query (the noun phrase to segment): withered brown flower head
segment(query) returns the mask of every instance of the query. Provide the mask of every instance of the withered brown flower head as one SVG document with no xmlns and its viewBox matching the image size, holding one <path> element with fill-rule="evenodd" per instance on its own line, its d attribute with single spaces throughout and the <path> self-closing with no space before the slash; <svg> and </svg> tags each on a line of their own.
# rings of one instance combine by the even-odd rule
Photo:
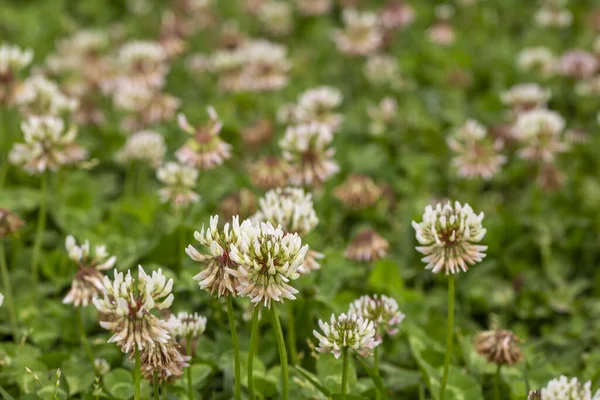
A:
<svg viewBox="0 0 600 400">
<path fill-rule="evenodd" d="M 24 221 L 16 215 L 5 209 L 0 208 L 0 238 L 2 238 L 15 233 L 24 225 Z"/>
<path fill-rule="evenodd" d="M 258 148 L 270 141 L 273 135 L 273 125 L 271 121 L 264 119 L 262 119 L 246 129 L 242 133 L 242 138 L 245 144 L 253 148 Z"/>
<path fill-rule="evenodd" d="M 345 251 L 345 258 L 353 260 L 363 262 L 375 261 L 386 256 L 389 246 L 389 242 L 375 231 L 369 228 L 366 228 L 359 232 L 349 244 Z"/>
<path fill-rule="evenodd" d="M 146 346 L 141 352 L 140 357 L 142 373 L 145 379 L 152 381 L 154 373 L 156 370 L 159 382 L 171 382 L 182 376 L 184 372 L 184 368 L 189 366 L 187 363 L 190 357 L 182 355 L 179 349 L 179 346 L 175 340 L 170 339 L 165 343 L 157 343 L 153 346 Z M 135 357 L 132 351 L 130 358 Z"/>
<path fill-rule="evenodd" d="M 275 156 L 266 156 L 253 163 L 249 167 L 249 172 L 250 178 L 253 184 L 263 189 L 270 189 L 285 186 L 289 179 L 292 171 L 288 163 L 284 160 Z"/>
<path fill-rule="evenodd" d="M 343 184 L 339 185 L 335 190 L 335 196 L 343 203 L 347 206 L 356 209 L 360 209 L 372 206 L 378 201 L 382 194 L 381 190 L 370 177 L 361 175 L 350 175 Z"/>
<path fill-rule="evenodd" d="M 243 220 L 255 213 L 257 209 L 257 200 L 255 194 L 247 189 L 243 188 L 237 192 L 227 195 L 221 202 L 219 206 L 219 214 L 223 216 L 226 220 L 230 220 L 234 216 L 239 215 Z"/>
<path fill-rule="evenodd" d="M 499 365 L 504 365 L 506 364 L 511 366 L 519 362 L 524 357 L 518 345 L 522 341 L 513 332 L 506 330 L 491 330 L 481 332 L 476 335 L 474 339 L 474 345 L 477 353 L 485 357 L 490 362 Z"/>
</svg>

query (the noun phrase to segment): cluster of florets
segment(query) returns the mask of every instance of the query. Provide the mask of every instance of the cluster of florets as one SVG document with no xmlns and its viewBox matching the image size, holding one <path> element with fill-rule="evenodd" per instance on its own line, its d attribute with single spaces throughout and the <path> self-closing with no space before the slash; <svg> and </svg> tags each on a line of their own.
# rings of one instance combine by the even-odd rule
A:
<svg viewBox="0 0 600 400">
<path fill-rule="evenodd" d="M 398 331 L 398 327 L 405 317 L 405 315 L 399 311 L 399 307 L 395 299 L 382 295 L 375 295 L 373 296 L 363 296 L 351 303 L 348 312 L 349 315 L 355 314 L 367 320 L 373 321 L 377 332 L 376 339 L 381 342 L 383 331 L 389 335 L 395 335 Z"/>
<path fill-rule="evenodd" d="M 322 353 L 331 353 L 338 359 L 342 353 L 342 349 L 347 348 L 353 350 L 363 356 L 368 356 L 377 345 L 381 344 L 376 338 L 376 329 L 373 321 L 368 320 L 361 317 L 356 314 L 341 314 L 337 317 L 332 313 L 329 323 L 319 320 L 318 324 L 322 332 L 313 329 L 313 333 L 320 342 L 316 350 Z"/>
<path fill-rule="evenodd" d="M 195 191 L 196 182 L 199 174 L 195 168 L 173 162 L 169 162 L 158 169 L 156 174 L 159 181 L 164 185 L 159 191 L 159 195 L 163 203 L 170 203 L 177 209 L 186 207 L 191 204 L 199 201 L 200 197 Z"/>
</svg>

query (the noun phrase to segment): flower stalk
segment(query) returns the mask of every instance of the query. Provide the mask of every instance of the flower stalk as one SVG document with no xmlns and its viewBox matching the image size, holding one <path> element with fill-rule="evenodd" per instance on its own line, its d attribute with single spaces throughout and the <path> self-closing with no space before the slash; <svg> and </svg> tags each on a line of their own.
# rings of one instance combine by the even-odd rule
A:
<svg viewBox="0 0 600 400">
<path fill-rule="evenodd" d="M 0 239 L 0 266 L 2 277 L 4 294 L 6 299 L 12 335 L 15 342 L 18 342 L 18 327 L 12 293 L 12 289 L 10 275 L 7 264 L 5 250 L 4 246 L 4 242 Z"/>
<path fill-rule="evenodd" d="M 253 364 L 254 356 L 256 352 L 257 348 L 257 341 L 259 320 L 260 306 L 255 306 L 253 310 L 251 330 L 250 346 L 248 358 L 248 384 L 249 396 L 250 400 L 255 400 L 254 392 L 253 369 Z"/>
<path fill-rule="evenodd" d="M 449 274 L 448 279 L 448 300 L 449 304 L 448 313 L 448 320 L 446 342 L 446 351 L 445 355 L 442 381 L 440 391 L 439 399 L 444 400 L 445 396 L 445 389 L 447 385 L 450 361 L 452 351 L 453 337 L 454 309 L 455 285 L 454 276 Z"/>
<path fill-rule="evenodd" d="M 289 381 L 288 383 L 289 377 L 288 364 L 285 343 L 277 309 L 274 304 L 270 309 L 271 313 L 272 321 L 275 332 L 280 359 L 282 379 L 282 400 L 288 400 L 289 396 Z"/>
<path fill-rule="evenodd" d="M 236 400 L 241 400 L 241 379 L 240 381 L 241 373 L 240 357 L 239 350 L 239 346 L 235 322 L 233 307 L 233 300 L 232 296 L 227 296 L 227 306 L 229 323 L 232 339 L 234 351 L 234 396 Z"/>
</svg>

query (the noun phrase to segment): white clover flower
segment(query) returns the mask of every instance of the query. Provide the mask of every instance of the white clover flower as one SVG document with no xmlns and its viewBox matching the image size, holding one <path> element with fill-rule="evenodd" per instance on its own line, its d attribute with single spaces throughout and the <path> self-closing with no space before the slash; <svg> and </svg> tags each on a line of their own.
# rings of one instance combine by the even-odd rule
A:
<svg viewBox="0 0 600 400">
<path fill-rule="evenodd" d="M 381 46 L 383 41 L 383 33 L 380 27 L 380 22 L 377 15 L 371 12 L 359 12 L 353 9 L 345 9 L 342 16 L 344 24 L 344 30 L 334 30 L 332 37 L 337 46 L 339 51 L 346 54 L 353 55 L 366 55 L 371 54 L 378 50 Z"/>
<path fill-rule="evenodd" d="M 125 144 L 117 154 L 117 160 L 122 163 L 130 163 L 136 161 L 148 164 L 155 168 L 161 165 L 167 150 L 167 147 L 163 137 L 160 133 L 148 130 L 144 130 L 135 133 L 128 138 Z"/>
<path fill-rule="evenodd" d="M 296 0 L 297 5 L 299 10 L 302 14 L 311 16 L 322 15 L 327 14 L 331 9 L 333 5 L 333 0 Z"/>
<path fill-rule="evenodd" d="M 382 189 L 375 183 L 371 177 L 364 175 L 352 174 L 344 182 L 336 187 L 334 191 L 335 196 L 345 205 L 354 209 L 361 209 L 374 206 L 381 197 L 382 195 Z"/>
<path fill-rule="evenodd" d="M 522 114 L 518 118 L 513 129 L 514 136 L 522 142 L 523 146 L 518 153 L 520 157 L 531 160 L 541 160 L 547 162 L 553 161 L 556 154 L 567 150 L 567 146 L 562 140 L 561 136 L 565 127 L 565 121 L 559 114 L 553 111 L 545 109 L 535 109 Z"/>
<path fill-rule="evenodd" d="M 199 201 L 200 197 L 194 190 L 199 173 L 197 169 L 184 165 L 173 162 L 169 162 L 157 170 L 157 179 L 166 186 L 159 190 L 159 195 L 163 203 L 170 203 L 176 208 L 187 207 L 188 205 Z"/>
<path fill-rule="evenodd" d="M 141 368 L 141 372 L 145 379 L 153 382 L 155 371 L 159 382 L 163 383 L 168 382 L 173 382 L 184 374 L 184 368 L 189 367 L 188 361 L 190 360 L 190 356 L 183 356 L 180 350 L 180 346 L 171 338 L 164 342 L 156 343 L 156 346 L 147 346 L 142 349 L 140 353 Z M 130 354 L 130 358 L 134 358 L 134 354 Z"/>
<path fill-rule="evenodd" d="M 48 170 L 55 171 L 63 166 L 76 164 L 85 160 L 88 155 L 87 151 L 75 143 L 77 136 L 77 129 L 73 125 L 65 132 L 65 125 L 63 119 L 53 116 L 32 116 L 21 123 L 25 143 L 16 143 L 9 154 L 9 162 L 22 167 L 28 174 L 40 174 Z"/>
<path fill-rule="evenodd" d="M 329 324 L 320 320 L 318 324 L 323 333 L 313 330 L 313 334 L 319 341 L 319 346 L 315 349 L 321 353 L 333 353 L 335 358 L 339 358 L 344 348 L 348 348 L 355 351 L 364 357 L 370 355 L 373 349 L 381 343 L 375 339 L 376 331 L 373 321 L 364 319 L 356 314 L 342 314 L 337 317 L 332 314 Z"/>
<path fill-rule="evenodd" d="M 305 91 L 299 96 L 296 110 L 296 122 L 301 123 L 310 123 L 314 122 L 324 124 L 330 127 L 332 131 L 336 131 L 343 120 L 343 116 L 332 111 L 341 105 L 343 97 L 339 89 L 326 86 L 322 86 Z"/>
<path fill-rule="evenodd" d="M 14 101 L 19 107 L 23 114 L 29 116 L 35 115 L 36 116 L 55 116 L 74 111 L 78 105 L 78 101 L 63 94 L 56 83 L 47 79 L 41 75 L 35 75 L 25 80 L 15 93 Z"/>
<path fill-rule="evenodd" d="M 504 104 L 519 111 L 526 111 L 535 108 L 544 107 L 551 98 L 551 91 L 547 89 L 544 89 L 535 83 L 525 83 L 516 85 L 501 94 L 501 99 Z"/>
<path fill-rule="evenodd" d="M 573 20 L 573 15 L 570 10 L 565 8 L 545 7 L 541 7 L 536 13 L 534 17 L 537 24 L 543 27 L 549 27 L 562 28 L 570 26 Z"/>
<path fill-rule="evenodd" d="M 313 206 L 312 195 L 304 192 L 302 188 L 285 187 L 287 188 L 278 188 L 268 191 L 263 198 L 259 199 L 259 210 L 253 218 L 257 221 L 264 222 L 269 222 L 274 226 L 280 226 L 284 232 L 293 233 L 297 233 L 302 236 L 306 235 L 314 229 L 319 221 Z"/>
<path fill-rule="evenodd" d="M 481 223 L 484 217 L 484 212 L 476 215 L 468 204 L 461 205 L 457 200 L 453 207 L 450 202 L 443 206 L 438 203 L 435 208 L 427 205 L 421 224 L 413 221 L 412 225 L 416 232 L 417 241 L 422 245 L 415 248 L 426 256 L 421 260 L 427 264 L 426 269 L 431 269 L 433 273 L 438 273 L 443 270 L 446 275 L 462 271 L 466 272 L 469 265 L 474 265 L 485 257 L 484 251 L 487 250 L 487 246 L 477 245 L 486 234 L 486 230 Z"/>
<path fill-rule="evenodd" d="M 0 78 L 7 79 L 13 79 L 15 74 L 19 72 L 28 66 L 32 62 L 34 53 L 33 50 L 29 49 L 24 50 L 17 46 L 5 43 L 5 44 L 0 45 Z"/>
<path fill-rule="evenodd" d="M 110 365 L 105 359 L 101 358 L 95 358 L 94 361 L 94 368 L 97 375 L 102 376 L 108 373 L 111 369 Z"/>
<path fill-rule="evenodd" d="M 465 124 L 457 129 L 447 140 L 449 147 L 455 154 L 452 160 L 452 164 L 457 170 L 459 175 L 466 178 L 474 178 L 491 179 L 500 169 L 506 162 L 506 156 L 499 153 L 503 148 L 503 142 L 500 140 L 494 140 L 489 136 L 486 128 L 478 122 L 474 120 L 468 120 Z"/>
<path fill-rule="evenodd" d="M 69 258 L 77 264 L 78 270 L 73 279 L 70 290 L 63 300 L 63 304 L 73 304 L 74 307 L 85 307 L 90 304 L 93 298 L 99 296 L 103 291 L 103 276 L 101 271 L 113 268 L 116 262 L 116 256 L 109 256 L 104 245 L 99 245 L 94 247 L 93 256 L 91 253 L 89 241 L 86 240 L 82 245 L 77 245 L 75 238 L 70 235 L 66 237 L 65 245 Z"/>
<path fill-rule="evenodd" d="M 349 244 L 345 250 L 344 254 L 345 258 L 360 262 L 373 262 L 386 256 L 389 248 L 389 242 L 377 232 L 369 228 L 365 228 L 358 233 Z"/>
<path fill-rule="evenodd" d="M 576 376 L 570 379 L 565 376 L 560 376 L 562 377 L 550 381 L 547 386 L 541 389 L 541 400 L 600 400 L 600 390 L 595 393 L 592 398 L 591 381 L 588 381 L 583 384 L 579 382 Z"/>
<path fill-rule="evenodd" d="M 170 328 L 171 335 L 175 337 L 186 338 L 196 338 L 203 334 L 206 328 L 207 318 L 196 313 L 181 312 L 176 315 L 171 315 L 168 321 Z"/>
<path fill-rule="evenodd" d="M 263 303 L 266 307 L 270 308 L 272 300 L 282 302 L 286 299 L 294 300 L 297 290 L 288 284 L 299 277 L 298 269 L 303 265 L 308 248 L 307 244 L 302 246 L 302 241 L 298 234 L 285 233 L 280 227 L 275 228 L 272 224 L 261 222 L 254 226 L 249 235 L 249 241 L 245 241 L 239 244 L 231 244 L 230 258 L 239 265 L 237 269 L 228 268 L 228 272 L 236 277 L 239 282 L 237 289 L 239 296 L 248 296 L 252 303 Z"/>
<path fill-rule="evenodd" d="M 105 329 L 113 331 L 114 335 L 109 339 L 107 343 L 116 343 L 124 353 L 128 353 L 135 345 L 140 350 L 145 348 L 167 343 L 171 338 L 169 334 L 167 322 L 160 320 L 150 312 L 155 309 L 162 310 L 170 308 L 174 298 L 171 292 L 173 287 L 173 279 L 167 280 L 161 269 L 154 271 L 151 276 L 146 274 L 143 268 L 138 266 L 138 279 L 132 278 L 130 270 L 125 277 L 122 272 L 114 271 L 114 277 L 112 281 L 105 275 L 104 280 L 104 298 L 93 298 L 93 303 L 99 311 L 109 317 L 109 321 L 101 321 L 100 325 Z"/>
<path fill-rule="evenodd" d="M 364 75 L 370 83 L 376 86 L 388 86 L 394 89 L 401 89 L 407 87 L 407 83 L 401 74 L 397 59 L 387 54 L 376 54 L 368 57 L 363 69 Z"/>
<path fill-rule="evenodd" d="M 351 303 L 347 314 L 351 315 L 355 314 L 363 319 L 373 321 L 377 332 L 377 340 L 381 342 L 382 333 L 379 329 L 383 329 L 388 335 L 395 335 L 398 331 L 398 327 L 405 317 L 405 315 L 399 311 L 399 307 L 395 299 L 382 295 L 375 295 L 371 296 L 363 296 Z"/>
<path fill-rule="evenodd" d="M 289 182 L 296 185 L 318 185 L 324 182 L 334 174 L 339 171 L 339 167 L 333 159 L 335 151 L 330 145 L 333 139 L 333 134 L 328 126 L 315 123 L 288 127 L 284 136 L 279 143 L 283 151 L 283 156 L 290 164 L 293 171 Z"/>
<path fill-rule="evenodd" d="M 194 238 L 211 251 L 203 254 L 191 245 L 186 248 L 186 252 L 192 260 L 205 264 L 206 268 L 193 278 L 199 282 L 200 288 L 208 290 L 212 294 L 216 291 L 218 296 L 227 295 L 237 296 L 237 274 L 230 272 L 237 267 L 237 261 L 232 257 L 233 248 L 247 249 L 250 245 L 250 238 L 253 234 L 254 227 L 248 219 L 239 225 L 239 217 L 234 216 L 231 223 L 226 223 L 222 230 L 217 227 L 219 218 L 216 214 L 210 218 L 210 226 L 206 231 L 203 225 L 201 232 L 194 232 Z"/>
<path fill-rule="evenodd" d="M 163 48 L 159 43 L 148 41 L 131 41 L 124 44 L 119 48 L 117 56 L 117 62 L 120 74 L 119 80 L 126 79 L 139 84 L 156 88 L 162 87 L 165 82 L 165 77 L 168 72 L 169 68 L 167 61 L 167 54 Z"/>
<path fill-rule="evenodd" d="M 561 56 L 556 69 L 563 75 L 578 79 L 585 79 L 592 78 L 596 73 L 600 67 L 600 62 L 594 54 L 584 50 L 575 49 L 568 51 Z"/>
<path fill-rule="evenodd" d="M 176 155 L 177 159 L 182 163 L 197 168 L 205 170 L 215 168 L 231 157 L 231 145 L 223 141 L 219 136 L 222 127 L 222 123 L 213 107 L 208 107 L 207 111 L 210 119 L 208 124 L 199 128 L 193 127 L 188 121 L 184 114 L 178 114 L 178 120 L 179 128 L 191 136 L 181 148 L 177 150 Z"/>
<path fill-rule="evenodd" d="M 99 55 L 108 48 L 110 42 L 108 32 L 103 30 L 89 29 L 84 29 L 76 32 L 70 37 L 58 41 L 56 45 L 57 49 L 55 54 L 48 56 L 45 62 L 48 67 L 54 73 L 73 72 L 79 73 L 93 80 L 96 80 L 101 77 L 93 75 L 107 71 L 108 65 L 107 61 Z"/>
<path fill-rule="evenodd" d="M 271 34 L 278 36 L 284 36 L 289 34 L 293 28 L 293 10 L 290 3 L 279 1 L 268 1 L 258 6 L 258 19 L 264 29 Z"/>
<path fill-rule="evenodd" d="M 543 76 L 548 77 L 554 75 L 556 71 L 557 60 L 551 50 L 546 47 L 541 46 L 537 47 L 526 48 L 519 52 L 517 59 L 517 65 L 521 70 L 539 73 Z"/>
</svg>

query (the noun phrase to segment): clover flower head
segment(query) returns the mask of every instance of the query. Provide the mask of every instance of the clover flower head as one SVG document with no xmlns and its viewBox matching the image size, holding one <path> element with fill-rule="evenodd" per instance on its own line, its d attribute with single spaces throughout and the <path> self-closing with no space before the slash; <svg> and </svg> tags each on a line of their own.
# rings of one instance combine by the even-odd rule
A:
<svg viewBox="0 0 600 400">
<path fill-rule="evenodd" d="M 375 295 L 371 296 L 363 296 L 351 303 L 347 314 L 351 315 L 355 314 L 363 318 L 374 322 L 377 333 L 377 340 L 381 342 L 382 338 L 380 327 L 389 335 L 393 335 L 397 333 L 399 324 L 403 321 L 405 315 L 399 311 L 398 305 L 395 299 L 382 295 Z"/>
<path fill-rule="evenodd" d="M 255 221 L 269 222 L 274 226 L 280 226 L 284 232 L 297 233 L 302 236 L 306 235 L 315 228 L 319 221 L 313 206 L 312 195 L 304 192 L 301 188 L 286 187 L 269 190 L 264 197 L 259 200 L 259 210 L 254 217 Z"/>
<path fill-rule="evenodd" d="M 344 348 L 348 348 L 357 352 L 362 356 L 368 356 L 377 345 L 381 344 L 376 339 L 376 329 L 373 321 L 363 318 L 356 314 L 341 314 L 336 317 L 333 313 L 329 323 L 319 320 L 318 325 L 323 333 L 313 330 L 313 334 L 319 341 L 319 346 L 315 349 L 321 353 L 333 353 L 335 358 L 339 358 Z"/>
<path fill-rule="evenodd" d="M 265 189 L 271 189 L 283 186 L 288 182 L 291 174 L 291 167 L 284 159 L 274 156 L 266 156 L 249 165 L 249 173 L 252 183 L 258 187 Z"/>
<path fill-rule="evenodd" d="M 385 257 L 389 248 L 389 242 L 373 229 L 365 228 L 358 233 L 349 244 L 344 252 L 344 256 L 348 259 L 363 262 L 372 262 Z"/>
<path fill-rule="evenodd" d="M 436 22 L 431 26 L 427 29 L 426 33 L 428 38 L 431 42 L 440 46 L 448 46 L 454 43 L 456 37 L 456 33 L 454 27 L 447 21 L 442 20 Z"/>
<path fill-rule="evenodd" d="M 550 110 L 544 109 L 536 109 L 522 114 L 518 117 L 513 130 L 514 135 L 523 145 L 518 154 L 520 157 L 531 160 L 541 160 L 545 162 L 552 162 L 556 154 L 567 150 L 567 146 L 562 140 L 561 136 L 565 127 L 565 121 L 560 114 Z"/>
<path fill-rule="evenodd" d="M 387 3 L 382 10 L 380 18 L 382 25 L 385 29 L 402 29 L 412 24 L 416 17 L 416 13 L 413 7 L 409 4 L 403 1 L 393 1 Z"/>
<path fill-rule="evenodd" d="M 249 235 L 249 242 L 231 245 L 230 257 L 238 264 L 238 269 L 228 269 L 239 281 L 237 289 L 239 295 L 249 297 L 252 303 L 262 303 L 269 309 L 273 300 L 283 303 L 285 299 L 294 300 L 298 290 L 292 287 L 289 282 L 298 278 L 299 274 L 298 270 L 304 262 L 308 249 L 307 245 L 302 246 L 302 241 L 299 235 L 295 233 L 286 233 L 279 227 L 275 227 L 269 222 L 260 222 L 255 225 Z"/>
<path fill-rule="evenodd" d="M 506 161 L 506 157 L 499 152 L 503 149 L 503 142 L 500 140 L 493 140 L 488 134 L 487 128 L 474 120 L 468 120 L 466 123 L 457 129 L 448 137 L 447 142 L 451 150 L 455 153 L 452 163 L 460 176 L 467 178 L 475 178 L 490 179 L 499 171 L 501 167 Z"/>
<path fill-rule="evenodd" d="M 526 83 L 520 84 L 514 86 L 507 91 L 501 94 L 501 99 L 504 104 L 514 109 L 518 112 L 526 111 L 537 108 L 544 107 L 551 98 L 551 91 L 543 88 L 535 83 Z"/>
<path fill-rule="evenodd" d="M 170 328 L 171 335 L 175 337 L 186 338 L 196 338 L 203 334 L 206 328 L 207 318 L 196 313 L 181 312 L 176 315 L 171 315 L 168 321 Z"/>
<path fill-rule="evenodd" d="M 111 368 L 109 363 L 103 358 L 95 358 L 94 361 L 94 369 L 97 375 L 102 376 L 108 373 L 109 372 Z"/>
<path fill-rule="evenodd" d="M 536 23 L 540 26 L 545 27 L 562 28 L 570 26 L 573 20 L 573 15 L 570 10 L 560 7 L 550 5 L 541 7 L 536 13 L 534 17 Z"/>
<path fill-rule="evenodd" d="M 88 154 L 84 148 L 76 144 L 77 130 L 73 125 L 66 132 L 64 122 L 61 118 L 52 116 L 32 116 L 21 122 L 21 127 L 24 137 L 24 143 L 16 143 L 9 154 L 9 160 L 14 164 L 21 167 L 29 174 L 40 174 L 48 170 L 55 171 L 63 166 L 72 165 L 82 162 L 87 158 Z"/>
<path fill-rule="evenodd" d="M 531 390 L 533 391 L 529 391 L 528 395 L 527 400 L 542 400 L 541 395 L 541 391 L 537 390 Z"/>
<path fill-rule="evenodd" d="M 182 376 L 184 372 L 184 368 L 189 367 L 188 362 L 190 357 L 181 355 L 179 344 L 170 338 L 165 342 L 158 343 L 154 346 L 147 346 L 140 350 L 140 358 L 142 374 L 146 380 L 153 381 L 154 373 L 156 371 L 159 382 L 172 382 Z M 130 358 L 135 356 L 131 353 Z"/>
<path fill-rule="evenodd" d="M 339 171 L 339 167 L 333 158 L 335 151 L 331 146 L 333 135 L 330 128 L 322 124 L 312 123 L 292 127 L 288 127 L 284 136 L 279 143 L 283 151 L 283 156 L 290 164 L 292 168 L 292 175 L 289 182 L 296 185 L 318 185 L 323 183 L 334 174 Z"/>
<path fill-rule="evenodd" d="M 15 233 L 19 231 L 24 224 L 23 220 L 15 214 L 5 209 L 0 208 L 0 239 Z"/>
<path fill-rule="evenodd" d="M 543 76 L 548 77 L 554 75 L 556 68 L 557 60 L 551 50 L 546 47 L 540 46 L 536 47 L 525 48 L 518 53 L 517 60 L 517 65 L 521 70 L 539 73 Z"/>
<path fill-rule="evenodd" d="M 322 86 L 305 91 L 299 96 L 296 111 L 296 118 L 299 123 L 310 123 L 314 122 L 328 125 L 334 132 L 339 126 L 343 119 L 343 115 L 333 112 L 342 102 L 343 98 L 339 89 L 327 86 Z"/>
<path fill-rule="evenodd" d="M 369 125 L 369 132 L 374 136 L 380 136 L 384 135 L 397 116 L 398 105 L 396 99 L 388 96 L 383 98 L 378 104 L 371 104 L 367 106 L 367 113 L 371 121 Z"/>
<path fill-rule="evenodd" d="M 491 330 L 481 332 L 476 335 L 474 339 L 474 345 L 477 353 L 485 357 L 490 362 L 499 365 L 513 365 L 519 362 L 524 357 L 518 345 L 521 340 L 512 332 L 507 330 Z"/>
<path fill-rule="evenodd" d="M 250 221 L 246 220 L 239 224 L 239 217 L 234 216 L 231 223 L 226 223 L 221 230 L 218 226 L 219 217 L 216 215 L 211 217 L 208 229 L 203 226 L 200 232 L 194 232 L 194 238 L 210 251 L 200 252 L 190 244 L 185 251 L 193 260 L 203 264 L 207 267 L 193 278 L 199 282 L 201 289 L 208 290 L 212 295 L 216 291 L 218 296 L 228 295 L 237 296 L 237 274 L 232 272 L 238 265 L 237 259 L 233 257 L 234 249 L 248 250 L 251 244 L 250 238 L 253 234 L 254 228 Z"/>
<path fill-rule="evenodd" d="M 600 400 L 600 390 L 598 391 L 592 396 L 591 381 L 588 381 L 582 384 L 576 377 L 570 379 L 565 376 L 559 376 L 561 377 L 551 380 L 547 385 L 547 386 L 541 389 L 540 393 L 543 400 Z"/>
<path fill-rule="evenodd" d="M 122 163 L 131 163 L 136 161 L 148 164 L 154 168 L 159 167 L 162 163 L 166 153 L 167 147 L 163 136 L 157 132 L 149 130 L 143 130 L 135 133 L 128 138 L 125 144 L 117 154 L 117 160 Z"/>
<path fill-rule="evenodd" d="M 332 38 L 336 44 L 339 51 L 345 54 L 354 55 L 365 55 L 372 54 L 380 48 L 383 42 L 383 33 L 380 27 L 380 22 L 378 17 L 375 13 L 367 12 L 360 12 L 354 9 L 345 9 L 342 16 L 344 24 L 344 30 L 335 30 L 332 35 Z"/>
<path fill-rule="evenodd" d="M 322 15 L 327 14 L 331 9 L 333 4 L 333 0 L 296 0 L 297 5 L 299 10 L 302 14 L 311 16 Z"/>
<path fill-rule="evenodd" d="M 137 84 L 155 88 L 159 88 L 163 86 L 165 81 L 165 77 L 169 69 L 167 62 L 167 54 L 161 45 L 157 42 L 145 41 L 131 41 L 125 43 L 119 48 L 117 56 L 117 63 L 120 71 L 117 79 L 122 80 L 128 80 Z"/>
<path fill-rule="evenodd" d="M 41 75 L 36 75 L 27 78 L 17 90 L 15 94 L 14 101 L 24 115 L 31 116 L 45 116 L 50 115 L 55 116 L 74 111 L 78 105 L 78 101 L 63 94 L 56 83 Z"/>
<path fill-rule="evenodd" d="M 266 31 L 276 36 L 284 36 L 290 34 L 293 28 L 293 10 L 291 4 L 285 2 L 275 1 L 268 1 L 258 6 L 258 19 Z"/>
<path fill-rule="evenodd" d="M 113 268 L 117 260 L 115 256 L 109 256 L 104 245 L 95 246 L 92 254 L 89 241 L 86 240 L 83 244 L 78 245 L 74 237 L 70 235 L 66 238 L 65 245 L 69 258 L 77 264 L 78 270 L 73 279 L 70 290 L 63 300 L 63 304 L 73 304 L 74 307 L 85 307 L 92 302 L 92 299 L 102 294 L 103 290 L 103 275 L 101 271 Z"/>
<path fill-rule="evenodd" d="M 49 69 L 55 73 L 75 73 L 80 74 L 94 82 L 103 78 L 106 73 L 108 73 L 109 65 L 106 59 L 101 57 L 101 53 L 107 49 L 110 42 L 108 32 L 103 30 L 91 29 L 84 29 L 76 32 L 70 37 L 59 40 L 56 45 L 57 49 L 56 53 L 49 56 L 45 62 Z"/>
<path fill-rule="evenodd" d="M 453 206 L 450 202 L 444 205 L 438 203 L 435 207 L 427 206 L 421 224 L 413 221 L 412 225 L 416 232 L 416 239 L 422 245 L 415 248 L 426 256 L 421 260 L 427 264 L 425 269 L 431 269 L 434 274 L 444 271 L 446 275 L 462 271 L 466 272 L 469 265 L 474 265 L 485 257 L 484 251 L 487 250 L 487 246 L 478 245 L 485 235 L 487 230 L 481 226 L 485 213 L 475 214 L 472 208 L 467 204 L 461 205 L 457 200 Z"/>
<path fill-rule="evenodd" d="M 325 255 L 322 253 L 311 249 L 310 248 L 306 254 L 304 262 L 298 269 L 298 273 L 301 275 L 305 275 L 313 271 L 315 271 L 321 268 L 320 260 L 324 259 Z"/>
<path fill-rule="evenodd" d="M 257 209 L 257 200 L 255 195 L 250 189 L 243 188 L 236 192 L 231 193 L 224 197 L 219 206 L 220 214 L 226 218 L 224 219 L 230 219 L 235 216 L 240 216 L 240 218 L 244 219 L 254 214 Z"/>
<path fill-rule="evenodd" d="M 198 128 L 194 128 L 188 121 L 184 114 L 178 114 L 178 122 L 180 129 L 192 136 L 176 153 L 177 159 L 183 163 L 204 170 L 215 168 L 231 157 L 231 145 L 225 142 L 219 137 L 219 133 L 223 127 L 214 108 L 210 107 L 207 109 L 209 117 L 209 123 L 205 126 Z"/>
<path fill-rule="evenodd" d="M 380 198 L 382 194 L 382 191 L 376 183 L 368 176 L 354 174 L 356 175 L 351 175 L 340 185 L 335 188 L 335 196 L 345 205 L 354 209 L 361 209 L 373 206 Z"/>
<path fill-rule="evenodd" d="M 173 162 L 169 162 L 161 167 L 157 170 L 157 178 L 165 186 L 159 190 L 159 195 L 163 203 L 170 203 L 176 208 L 184 208 L 191 204 L 199 201 L 200 197 L 194 190 L 198 176 L 198 170 L 191 167 Z"/>
<path fill-rule="evenodd" d="M 141 266 L 139 266 L 137 279 L 133 278 L 129 270 L 126 275 L 115 270 L 113 280 L 105 276 L 103 282 L 103 298 L 94 297 L 92 301 L 98 310 L 109 317 L 109 321 L 101 321 L 100 325 L 105 329 L 113 331 L 113 335 L 107 343 L 116 343 L 125 354 L 136 346 L 140 350 L 160 344 L 165 344 L 171 339 L 168 329 L 168 323 L 159 319 L 150 312 L 155 309 L 160 310 L 168 309 L 172 304 L 174 297 L 171 292 L 173 287 L 173 279 L 168 279 L 162 274 L 162 270 L 153 271 L 152 275 L 147 275 Z"/>
<path fill-rule="evenodd" d="M 561 56 L 556 69 L 563 75 L 579 79 L 591 78 L 600 68 L 600 63 L 594 54 L 587 51 L 575 49 L 568 51 Z"/>
<path fill-rule="evenodd" d="M 242 139 L 245 144 L 253 148 L 259 148 L 264 145 L 270 142 L 273 135 L 273 126 L 272 122 L 266 119 L 261 119 L 254 124 L 247 128 L 242 131 Z"/>
<path fill-rule="evenodd" d="M 14 75 L 24 69 L 32 62 L 34 53 L 31 49 L 22 50 L 19 46 L 3 43 L 5 44 L 0 45 L 0 81 L 13 79 Z"/>
</svg>

